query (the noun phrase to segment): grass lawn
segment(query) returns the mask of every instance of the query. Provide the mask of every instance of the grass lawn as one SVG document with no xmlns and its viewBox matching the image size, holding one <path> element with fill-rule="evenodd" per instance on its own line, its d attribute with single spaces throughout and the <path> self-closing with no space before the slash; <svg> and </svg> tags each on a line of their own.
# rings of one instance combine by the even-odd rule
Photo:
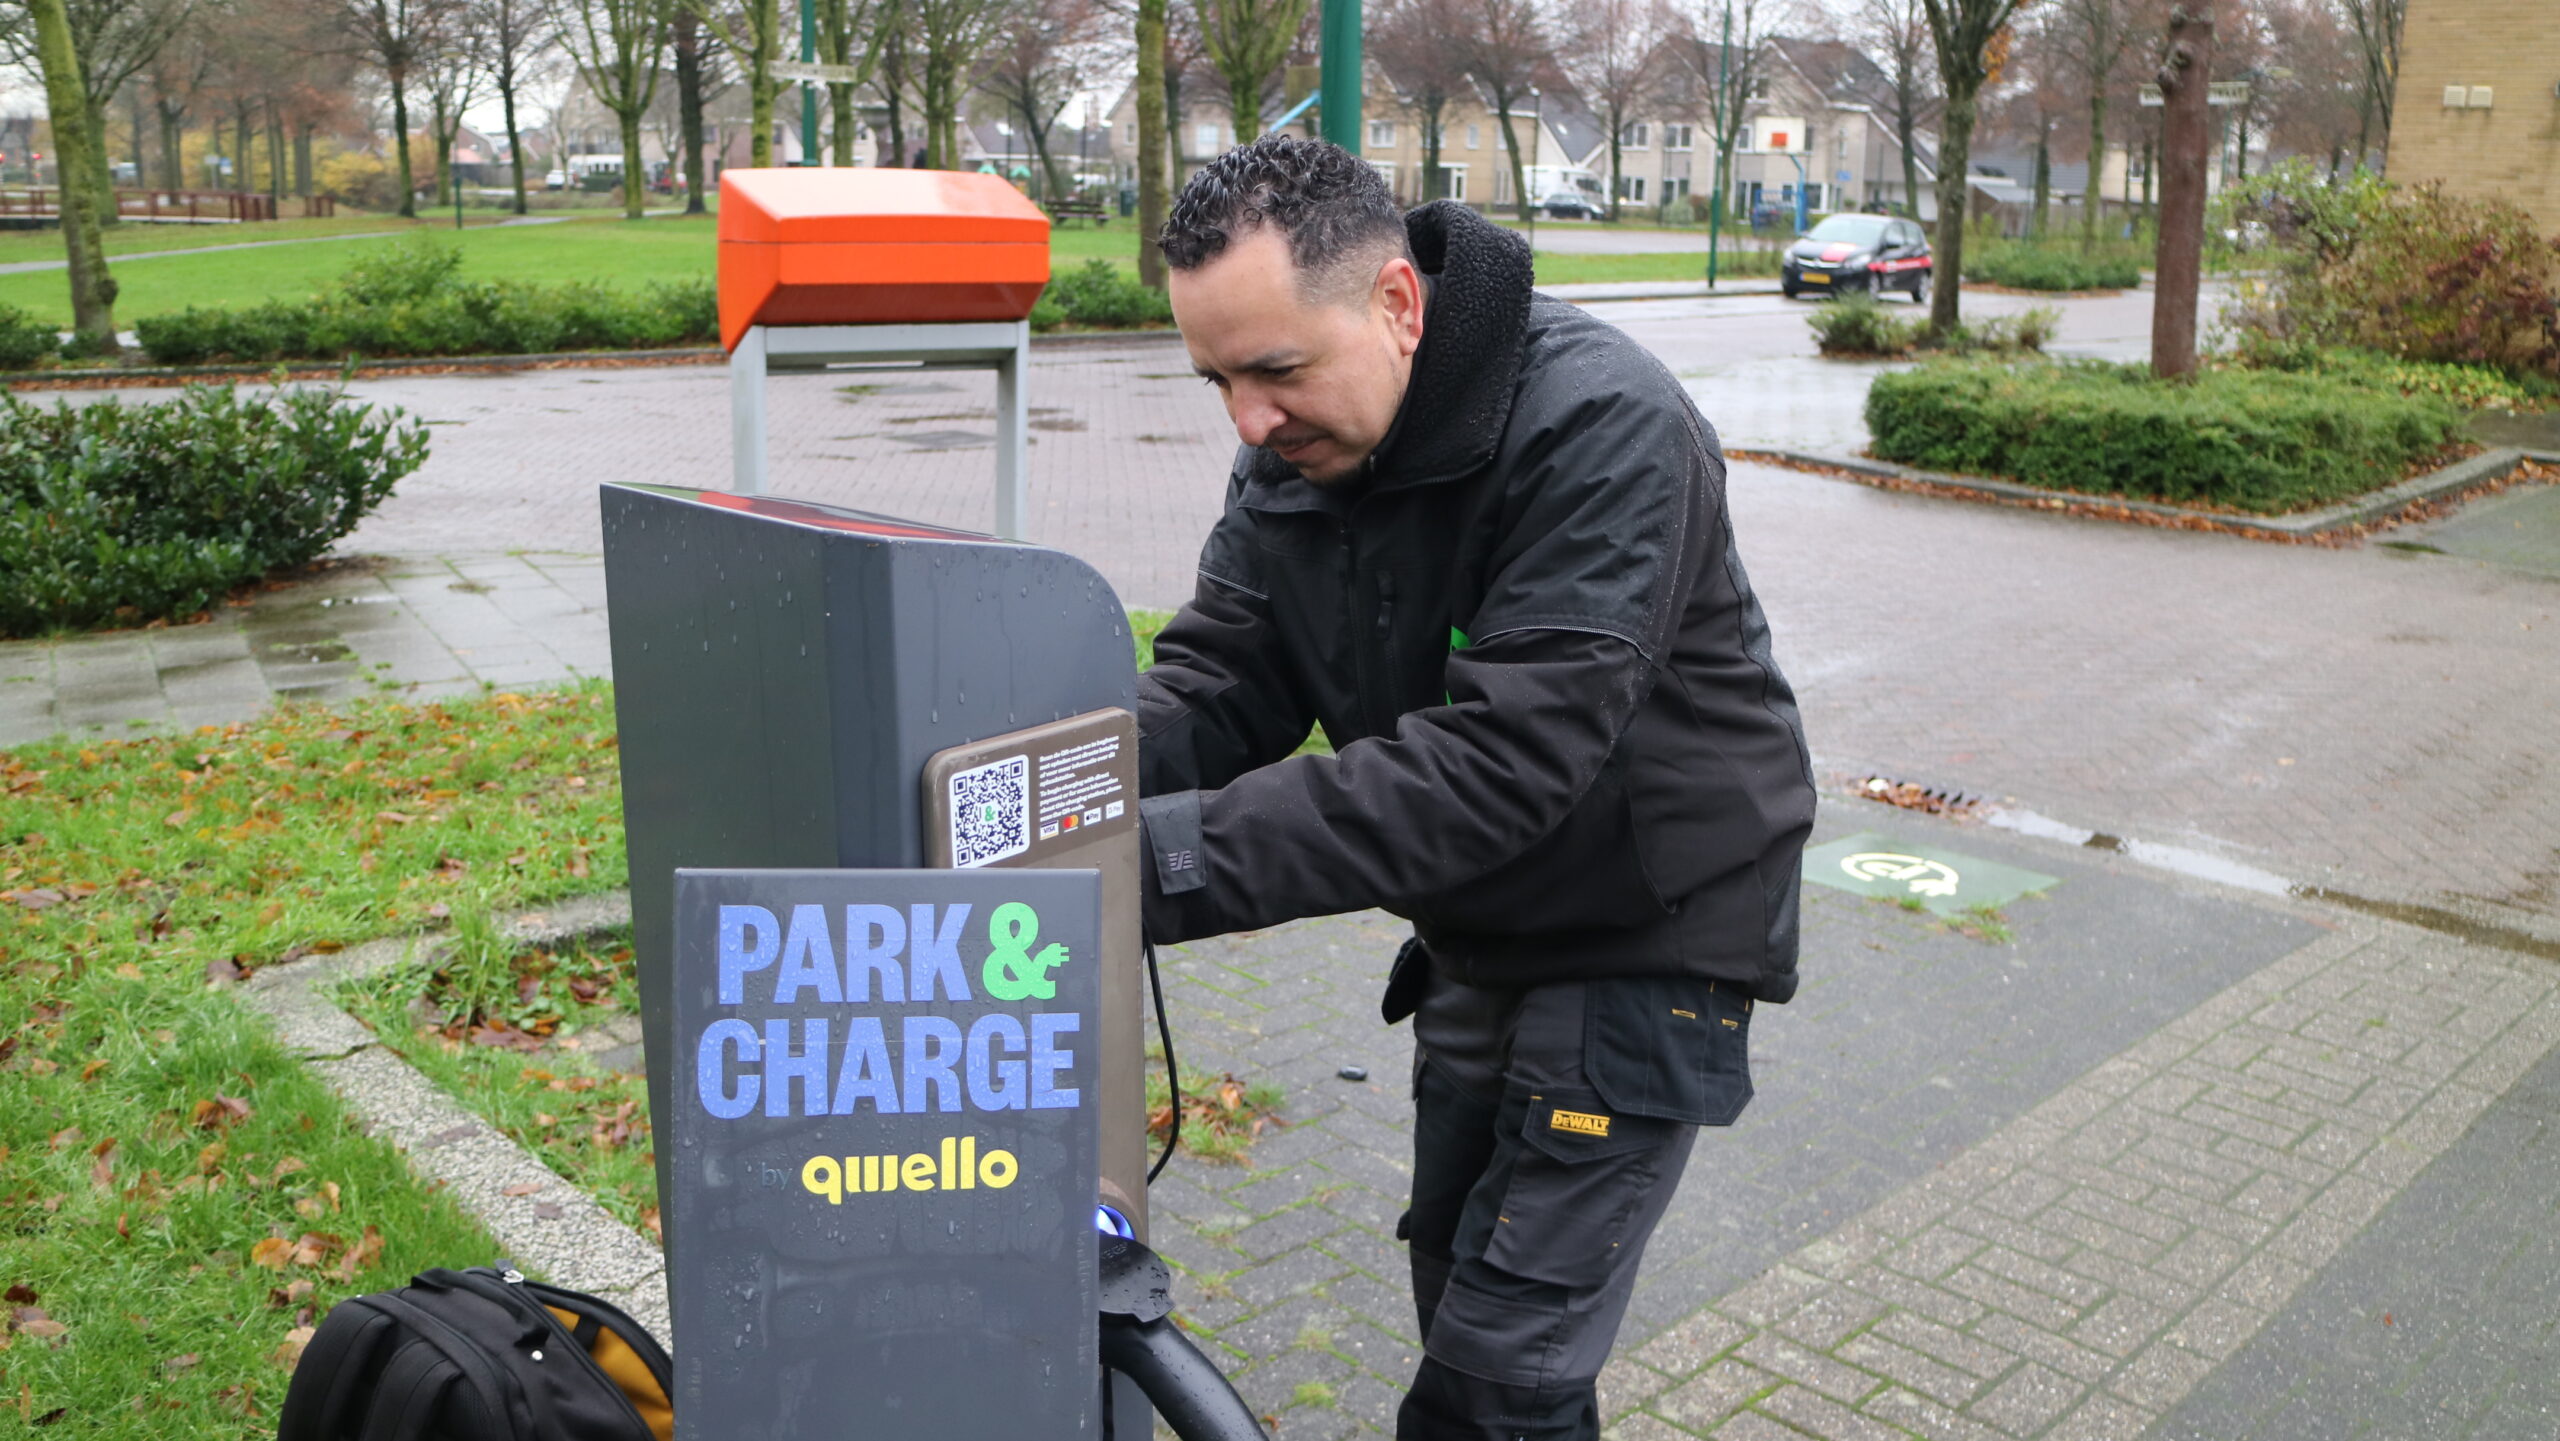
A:
<svg viewBox="0 0 2560 1441">
<path fill-rule="evenodd" d="M 376 702 L 281 710 L 253 724 L 129 741 L 50 741 L 0 753 L 0 1138 L 0 1284 L 9 1288 L 0 1389 L 22 1422 L 109 1437 L 272 1436 L 290 1358 L 315 1317 L 341 1297 L 403 1283 L 416 1269 L 487 1262 L 494 1243 L 447 1198 L 419 1184 L 391 1148 L 358 1134 L 333 1096 L 271 1042 L 262 1024 L 224 993 L 231 967 L 433 926 L 445 911 L 527 905 L 624 882 L 610 692 L 590 688 L 415 706 Z"/>
</svg>

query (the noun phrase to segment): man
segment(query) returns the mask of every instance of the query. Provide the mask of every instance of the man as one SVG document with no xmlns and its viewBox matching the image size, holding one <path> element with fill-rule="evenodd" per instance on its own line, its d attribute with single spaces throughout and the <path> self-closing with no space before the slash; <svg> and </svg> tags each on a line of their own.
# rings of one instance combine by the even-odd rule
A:
<svg viewBox="0 0 2560 1441">
<path fill-rule="evenodd" d="M 1149 937 L 1166 943 L 1376 906 L 1415 923 L 1386 983 L 1386 1020 L 1415 1019 L 1417 1135 L 1407 1241 L 1425 1355 L 1398 1419 L 1402 1438 L 1596 1438 L 1595 1382 L 1623 1315 L 1641 1253 L 1683 1170 L 1697 1126 L 1730 1124 L 1749 1097 L 1746 1038 L 1753 1002 L 1792 995 L 1801 853 L 1814 802 L 1795 706 L 1732 542 L 1716 440 L 1671 374 L 1628 338 L 1571 306 L 1531 293 L 1531 256 L 1517 237 L 1451 202 L 1402 215 L 1372 168 L 1331 144 L 1274 136 L 1221 156 L 1186 185 L 1161 236 L 1174 312 L 1195 367 L 1220 393 L 1243 441 L 1192 600 L 1162 632 L 1140 695 Z M 1292 757 L 1314 723 L 1336 754 Z"/>
</svg>

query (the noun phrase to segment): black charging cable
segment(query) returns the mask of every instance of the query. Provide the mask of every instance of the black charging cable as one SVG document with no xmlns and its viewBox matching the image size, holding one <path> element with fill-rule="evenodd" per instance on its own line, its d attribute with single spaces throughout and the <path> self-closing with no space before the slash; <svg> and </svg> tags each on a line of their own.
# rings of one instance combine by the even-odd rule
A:
<svg viewBox="0 0 2560 1441">
<path fill-rule="evenodd" d="M 1182 1120 L 1183 1100 L 1155 949 L 1151 940 L 1142 943 L 1164 1058 L 1171 1104 L 1169 1133 L 1162 1152 L 1147 1172 L 1147 1182 L 1151 1186 L 1169 1162 L 1178 1144 Z"/>
</svg>

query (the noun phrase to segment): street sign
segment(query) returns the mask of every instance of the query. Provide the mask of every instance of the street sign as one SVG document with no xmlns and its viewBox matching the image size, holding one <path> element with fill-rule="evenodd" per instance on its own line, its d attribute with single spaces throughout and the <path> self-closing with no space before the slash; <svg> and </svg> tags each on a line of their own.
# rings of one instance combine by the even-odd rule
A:
<svg viewBox="0 0 2560 1441">
<path fill-rule="evenodd" d="M 776 60 L 769 62 L 769 72 L 778 81 L 823 84 L 856 85 L 863 79 L 860 67 L 807 61 Z"/>
<path fill-rule="evenodd" d="M 2244 81 L 2211 82 L 2208 87 L 2208 106 L 2228 106 L 2246 104 L 2251 94 L 2251 82 Z M 2166 101 L 2160 86 L 2155 83 L 2147 83 L 2139 87 L 2139 104 L 2145 107 L 2163 107 Z"/>
<path fill-rule="evenodd" d="M 675 1148 L 666 1230 L 683 1238 L 672 1273 L 679 1441 L 749 1436 L 787 1441 L 1093 1436 L 1100 1429 L 1096 1269 L 1100 904 L 1095 871 L 678 870 L 675 891 L 673 1113 L 661 1139 Z M 997 828 L 1028 817 L 1029 794 L 989 783 L 967 823 Z"/>
<path fill-rule="evenodd" d="M 1976 907 L 2004 905 L 2025 894 L 2043 891 L 2060 882 L 2057 878 L 1933 847 L 1905 842 L 1868 831 L 1809 849 L 1804 856 L 1805 880 L 1863 896 L 1916 903 L 1938 915 L 1956 915 Z"/>
</svg>

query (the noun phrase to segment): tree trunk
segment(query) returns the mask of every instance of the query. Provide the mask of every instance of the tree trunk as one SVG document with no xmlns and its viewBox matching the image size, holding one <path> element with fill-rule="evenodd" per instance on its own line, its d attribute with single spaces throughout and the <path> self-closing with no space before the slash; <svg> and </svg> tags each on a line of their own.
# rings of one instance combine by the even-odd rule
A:
<svg viewBox="0 0 2560 1441">
<path fill-rule="evenodd" d="M 155 99 L 154 103 L 160 123 L 164 187 L 175 190 L 186 188 L 183 161 L 182 110 L 173 110 L 164 99 Z"/>
<path fill-rule="evenodd" d="M 701 24 L 690 8 L 679 8 L 671 41 L 678 100 L 679 142 L 683 152 L 682 172 L 687 194 L 684 214 L 697 215 L 707 212 L 702 159 L 704 140 L 704 103 L 702 88 Z"/>
<path fill-rule="evenodd" d="M 1229 75 L 1229 103 L 1233 119 L 1234 143 L 1238 146 L 1249 144 L 1261 134 L 1260 108 L 1262 87 L 1260 76 L 1248 78 Z"/>
<path fill-rule="evenodd" d="M 1423 149 L 1424 181 L 1419 195 L 1424 202 L 1446 198 L 1446 182 L 1442 164 L 1444 146 L 1443 119 L 1446 107 L 1446 97 L 1427 96 L 1421 110 Z"/>
<path fill-rule="evenodd" d="M 756 46 L 750 57 L 751 138 L 750 165 L 761 168 L 773 165 L 772 146 L 776 86 L 769 69 L 780 41 L 778 0 L 750 0 L 754 8 L 750 26 Z"/>
<path fill-rule="evenodd" d="M 1136 34 L 1137 70 L 1134 97 L 1137 133 L 1134 146 L 1137 181 L 1140 240 L 1139 273 L 1142 284 L 1160 291 L 1165 285 L 1164 261 L 1156 243 L 1166 219 L 1168 204 L 1165 163 L 1168 122 L 1166 106 L 1165 55 L 1168 0 L 1137 0 Z"/>
<path fill-rule="evenodd" d="M 2249 134 L 2254 105 L 2253 101 L 2240 106 L 2238 114 L 2234 162 L 2234 183 L 2246 180 L 2246 170 Z"/>
<path fill-rule="evenodd" d="M 100 195 L 96 182 L 98 137 L 88 130 L 92 109 L 86 96 L 64 0 L 27 0 L 54 138 L 60 174 L 61 222 L 65 241 L 75 329 L 82 349 L 111 354 L 117 347 L 113 308 L 117 287 L 108 270 L 102 244 L 103 213 L 113 208 L 112 194 Z"/>
<path fill-rule="evenodd" d="M 247 194 L 255 191 L 255 144 L 250 119 L 250 104 L 239 103 L 234 105 L 234 152 L 235 166 L 231 188 L 236 193 Z"/>
<path fill-rule="evenodd" d="M 828 86 L 828 98 L 831 115 L 831 161 L 839 168 L 854 166 L 856 134 L 858 124 L 853 86 L 838 84 Z"/>
<path fill-rule="evenodd" d="M 518 124 L 515 104 L 516 78 L 510 73 L 500 87 L 503 116 L 511 164 L 512 196 L 512 212 L 520 216 L 529 213 L 521 135 Z"/>
<path fill-rule="evenodd" d="M 1622 140 L 1625 127 L 1624 113 L 1620 107 L 1614 104 L 1610 108 L 1611 133 L 1609 143 L 1611 184 L 1609 199 L 1609 219 L 1613 224 L 1621 219 L 1621 204 L 1626 185 L 1623 169 L 1623 151 Z"/>
<path fill-rule="evenodd" d="M 2164 93 L 2161 145 L 2162 178 L 2156 262 L 2152 369 L 2157 378 L 2174 379 L 2191 375 L 2196 367 L 2196 324 L 2211 142 L 2208 85 L 2214 22 L 2208 2 L 2191 13 L 2183 6 L 2172 11 L 2167 52 L 2158 77 Z"/>
<path fill-rule="evenodd" d="M 1529 219 L 1531 208 L 1519 140 L 1512 116 L 1509 99 L 1496 95 L 1497 120 L 1504 138 L 1519 219 L 1525 221 Z"/>
<path fill-rule="evenodd" d="M 635 221 L 642 218 L 644 198 L 642 183 L 642 113 L 637 107 L 617 112 L 622 144 L 623 166 L 623 191 L 625 219 Z"/>
<path fill-rule="evenodd" d="M 397 214 L 404 218 L 416 218 L 413 169 L 410 142 L 408 111 L 405 94 L 405 76 L 403 67 L 390 67 L 388 73 L 393 102 L 396 148 L 397 155 L 396 168 L 400 199 Z"/>
<path fill-rule="evenodd" d="M 1960 324 L 1960 302 L 1971 139 L 1976 119 L 1976 94 L 1970 88 L 1959 93 L 1951 86 L 1944 114 L 1944 131 L 1939 152 L 1938 201 L 1929 334 L 1940 339 L 1950 336 Z"/>
<path fill-rule="evenodd" d="M 2047 233 L 2050 190 L 2049 123 L 2041 127 L 2034 155 L 2032 212 L 2029 237 L 2040 242 Z"/>
<path fill-rule="evenodd" d="M 313 194 L 312 142 L 314 127 L 307 121 L 297 124 L 294 141 L 294 170 L 296 194 L 307 201 Z"/>
<path fill-rule="evenodd" d="M 120 213 L 115 198 L 111 159 L 108 152 L 109 132 L 106 115 L 106 97 L 86 97 L 85 104 L 93 146 L 91 152 L 92 181 L 99 193 L 106 198 L 106 205 L 100 221 L 102 226 L 113 227 L 120 224 Z"/>
<path fill-rule="evenodd" d="M 1896 120 L 1905 186 L 1904 203 L 1915 222 L 1919 217 L 1918 199 L 1920 194 L 1912 101 L 1907 94 L 1900 97 Z"/>
<path fill-rule="evenodd" d="M 1035 116 L 1031 108 L 1026 106 L 1024 112 L 1026 119 L 1026 130 L 1032 142 L 1037 172 L 1047 190 L 1047 199 L 1053 204 L 1066 197 L 1069 191 L 1062 183 L 1049 147 L 1047 130 L 1033 123 Z"/>
<path fill-rule="evenodd" d="M 280 219 L 285 171 L 285 157 L 282 119 L 270 108 L 266 129 L 268 145 L 268 191 L 270 199 L 277 202 L 276 214 Z"/>
<path fill-rule="evenodd" d="M 451 176 L 451 145 L 444 99 L 439 95 L 431 97 L 431 126 L 435 157 L 433 205 L 440 208 L 451 202 L 447 187 Z"/>
<path fill-rule="evenodd" d="M 2093 86 L 2091 101 L 2089 164 L 2083 227 L 2083 252 L 2094 252 L 2098 240 L 2101 185 L 2105 153 L 2104 136 L 2106 101 L 2102 87 Z"/>
<path fill-rule="evenodd" d="M 1178 188 L 1187 178 L 1184 162 L 1181 131 L 1184 121 L 1184 109 L 1182 99 L 1183 77 L 1169 68 L 1164 78 L 1165 111 L 1167 116 L 1166 157 L 1171 186 Z"/>
</svg>

